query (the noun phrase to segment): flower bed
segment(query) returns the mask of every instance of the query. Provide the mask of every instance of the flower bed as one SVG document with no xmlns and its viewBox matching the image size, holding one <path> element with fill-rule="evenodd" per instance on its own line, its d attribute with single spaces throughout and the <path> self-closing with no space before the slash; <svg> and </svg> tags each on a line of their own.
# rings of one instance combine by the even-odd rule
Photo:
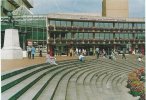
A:
<svg viewBox="0 0 146 100">
<path fill-rule="evenodd" d="M 134 96 L 140 96 L 140 99 L 138 100 L 145 100 L 145 96 L 144 85 L 145 80 L 144 79 L 145 76 L 144 67 L 142 67 L 134 70 L 130 73 L 128 75 L 127 88 L 131 89 L 130 90 L 130 92 L 129 93 Z"/>
</svg>

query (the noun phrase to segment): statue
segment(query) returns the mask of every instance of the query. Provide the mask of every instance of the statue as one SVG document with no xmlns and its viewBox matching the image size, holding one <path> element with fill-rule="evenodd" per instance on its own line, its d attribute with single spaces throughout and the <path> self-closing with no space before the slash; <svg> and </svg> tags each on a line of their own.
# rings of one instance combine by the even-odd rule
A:
<svg viewBox="0 0 146 100">
<path fill-rule="evenodd" d="M 13 16 L 12 11 L 8 11 L 7 16 L 8 16 L 8 20 L 9 26 L 10 28 L 14 28 L 14 26 L 15 22 Z"/>
</svg>

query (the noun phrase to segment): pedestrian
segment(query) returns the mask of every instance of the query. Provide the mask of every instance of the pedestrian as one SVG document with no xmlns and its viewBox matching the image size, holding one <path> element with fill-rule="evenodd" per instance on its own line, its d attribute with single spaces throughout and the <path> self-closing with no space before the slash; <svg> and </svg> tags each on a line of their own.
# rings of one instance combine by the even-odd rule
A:
<svg viewBox="0 0 146 100">
<path fill-rule="evenodd" d="M 33 45 L 31 49 L 32 59 L 34 59 L 35 52 L 35 48 L 34 49 Z"/>
<path fill-rule="evenodd" d="M 42 49 L 40 48 L 39 52 L 39 56 L 42 57 Z"/>
<path fill-rule="evenodd" d="M 84 60 L 85 55 L 84 57 L 82 53 L 81 53 L 79 57 L 79 61 L 83 62 Z"/>
<path fill-rule="evenodd" d="M 31 59 L 31 48 L 32 47 L 28 46 L 27 47 L 28 58 Z"/>
<path fill-rule="evenodd" d="M 50 54 L 49 50 L 46 56 L 46 63 L 57 65 L 58 65 L 56 62 L 56 58 L 50 55 Z"/>
<path fill-rule="evenodd" d="M 96 48 L 96 54 L 98 60 L 99 57 L 99 48 Z"/>
<path fill-rule="evenodd" d="M 123 50 L 122 58 L 123 60 L 123 58 L 126 59 L 125 52 Z"/>
<path fill-rule="evenodd" d="M 142 62 L 142 57 L 139 56 L 138 59 L 139 62 Z"/>
</svg>

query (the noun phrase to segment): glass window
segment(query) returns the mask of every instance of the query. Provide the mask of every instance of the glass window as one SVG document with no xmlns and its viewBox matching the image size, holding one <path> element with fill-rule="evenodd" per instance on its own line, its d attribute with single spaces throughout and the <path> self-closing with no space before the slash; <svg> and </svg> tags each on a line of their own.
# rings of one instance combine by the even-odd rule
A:
<svg viewBox="0 0 146 100">
<path fill-rule="evenodd" d="M 141 39 L 145 39 L 145 34 L 143 32 L 141 35 Z"/>
<path fill-rule="evenodd" d="M 108 23 L 103 23 L 104 27 L 105 28 L 109 28 Z"/>
<path fill-rule="evenodd" d="M 93 22 L 90 22 L 88 23 L 89 27 L 93 27 Z"/>
<path fill-rule="evenodd" d="M 78 22 L 78 26 L 83 27 L 83 22 Z"/>
<path fill-rule="evenodd" d="M 66 21 L 66 26 L 71 27 L 71 21 Z"/>
<path fill-rule="evenodd" d="M 89 38 L 89 34 L 88 33 L 84 33 L 84 39 L 88 39 Z"/>
<path fill-rule="evenodd" d="M 61 26 L 66 26 L 66 21 L 61 21 Z"/>
<path fill-rule="evenodd" d="M 120 37 L 120 33 L 116 33 L 115 35 L 115 39 L 119 39 Z"/>
<path fill-rule="evenodd" d="M 124 33 L 120 33 L 120 39 L 124 39 Z"/>
<path fill-rule="evenodd" d="M 88 22 L 84 22 L 84 27 L 88 27 Z"/>
<path fill-rule="evenodd" d="M 123 26 L 124 24 L 124 29 L 128 29 L 128 23 L 124 23 Z"/>
<path fill-rule="evenodd" d="M 71 39 L 71 33 L 67 33 L 66 36 L 67 39 Z"/>
<path fill-rule="evenodd" d="M 105 35 L 105 39 L 109 39 L 110 38 L 110 34 L 108 33 L 104 33 Z"/>
<path fill-rule="evenodd" d="M 78 26 L 78 22 L 73 22 L 73 26 Z"/>
<path fill-rule="evenodd" d="M 100 39 L 104 39 L 104 33 L 100 33 Z"/>
<path fill-rule="evenodd" d="M 50 25 L 55 25 L 55 21 L 54 20 L 50 20 Z"/>
<path fill-rule="evenodd" d="M 78 33 L 75 33 L 74 36 L 75 39 L 78 39 Z"/>
<path fill-rule="evenodd" d="M 83 33 L 79 33 L 79 39 L 83 39 L 84 34 Z"/>
<path fill-rule="evenodd" d="M 134 23 L 134 28 L 137 28 L 137 23 Z"/>
<path fill-rule="evenodd" d="M 145 25 L 146 24 L 142 23 L 142 29 L 145 29 Z"/>
<path fill-rule="evenodd" d="M 115 28 L 119 28 L 119 23 L 115 23 Z"/>
<path fill-rule="evenodd" d="M 89 33 L 89 39 L 93 39 L 93 33 Z"/>
<path fill-rule="evenodd" d="M 103 23 L 99 23 L 99 27 L 102 28 L 104 28 L 104 24 Z"/>
<path fill-rule="evenodd" d="M 132 29 L 132 23 L 128 23 L 128 28 L 131 29 Z"/>
<path fill-rule="evenodd" d="M 99 28 L 100 27 L 98 22 L 96 22 L 95 25 L 95 27 Z"/>
<path fill-rule="evenodd" d="M 55 25 L 56 23 L 56 26 L 60 26 L 60 21 L 56 21 Z"/>
<path fill-rule="evenodd" d="M 129 34 L 128 33 L 124 33 L 124 38 L 127 39 L 129 38 Z"/>
<path fill-rule="evenodd" d="M 111 28 L 113 28 L 113 23 L 108 23 L 108 27 Z"/>
<path fill-rule="evenodd" d="M 112 39 L 113 39 L 113 33 L 109 33 L 109 38 Z"/>
<path fill-rule="evenodd" d="M 143 24 L 138 23 L 137 26 L 138 29 L 141 29 L 142 25 Z"/>
<path fill-rule="evenodd" d="M 123 23 L 119 23 L 119 28 L 124 28 L 124 24 Z"/>
<path fill-rule="evenodd" d="M 131 33 L 129 33 L 129 39 L 133 39 L 133 34 Z"/>
<path fill-rule="evenodd" d="M 100 39 L 100 34 L 99 33 L 95 33 L 95 39 Z"/>
</svg>

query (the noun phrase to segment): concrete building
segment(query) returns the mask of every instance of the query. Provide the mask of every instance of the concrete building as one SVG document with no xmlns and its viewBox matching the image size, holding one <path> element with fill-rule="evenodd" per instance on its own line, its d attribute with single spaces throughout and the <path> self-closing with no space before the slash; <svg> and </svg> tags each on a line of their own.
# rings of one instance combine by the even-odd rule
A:
<svg viewBox="0 0 146 100">
<path fill-rule="evenodd" d="M 20 46 L 24 49 L 26 49 L 27 44 L 28 46 L 28 41 L 31 40 L 36 49 L 37 53 L 40 47 L 41 49 L 42 47 L 43 52 L 47 52 L 49 49 L 54 53 L 52 54 L 56 53 L 56 55 L 68 55 L 70 51 L 74 51 L 77 49 L 75 48 L 82 49 L 80 50 L 86 49 L 88 55 L 93 55 L 95 52 L 95 48 L 99 46 L 100 50 L 105 49 L 108 54 L 110 54 L 111 49 L 115 49 L 120 52 L 125 51 L 126 53 L 130 53 L 134 50 L 140 51 L 140 52 L 144 53 L 145 45 L 144 40 L 145 42 L 145 25 L 144 18 L 119 18 L 103 17 L 86 15 L 72 14 L 50 14 L 48 15 L 43 15 L 35 16 L 37 15 L 27 16 L 22 16 L 15 18 L 18 22 L 15 26 L 15 28 L 19 30 L 20 36 Z M 7 29 L 8 25 L 6 23 L 2 22 L 2 26 L 1 33 L 3 34 L 5 29 Z M 3 41 L 0 41 L 2 42 L 1 46 L 3 46 Z M 2 36 L 2 40 L 3 40 L 3 35 Z"/>
<path fill-rule="evenodd" d="M 24 6 L 29 9 L 32 8 L 33 8 L 33 4 L 32 0 L 2 0 L 1 3 L 1 16 L 3 16 L 7 15 L 8 10 L 9 11 L 13 11 L 23 5 Z"/>
<path fill-rule="evenodd" d="M 103 0 L 102 5 L 102 16 L 111 17 L 122 17 L 127 18 L 128 16 L 128 0 Z"/>
</svg>

